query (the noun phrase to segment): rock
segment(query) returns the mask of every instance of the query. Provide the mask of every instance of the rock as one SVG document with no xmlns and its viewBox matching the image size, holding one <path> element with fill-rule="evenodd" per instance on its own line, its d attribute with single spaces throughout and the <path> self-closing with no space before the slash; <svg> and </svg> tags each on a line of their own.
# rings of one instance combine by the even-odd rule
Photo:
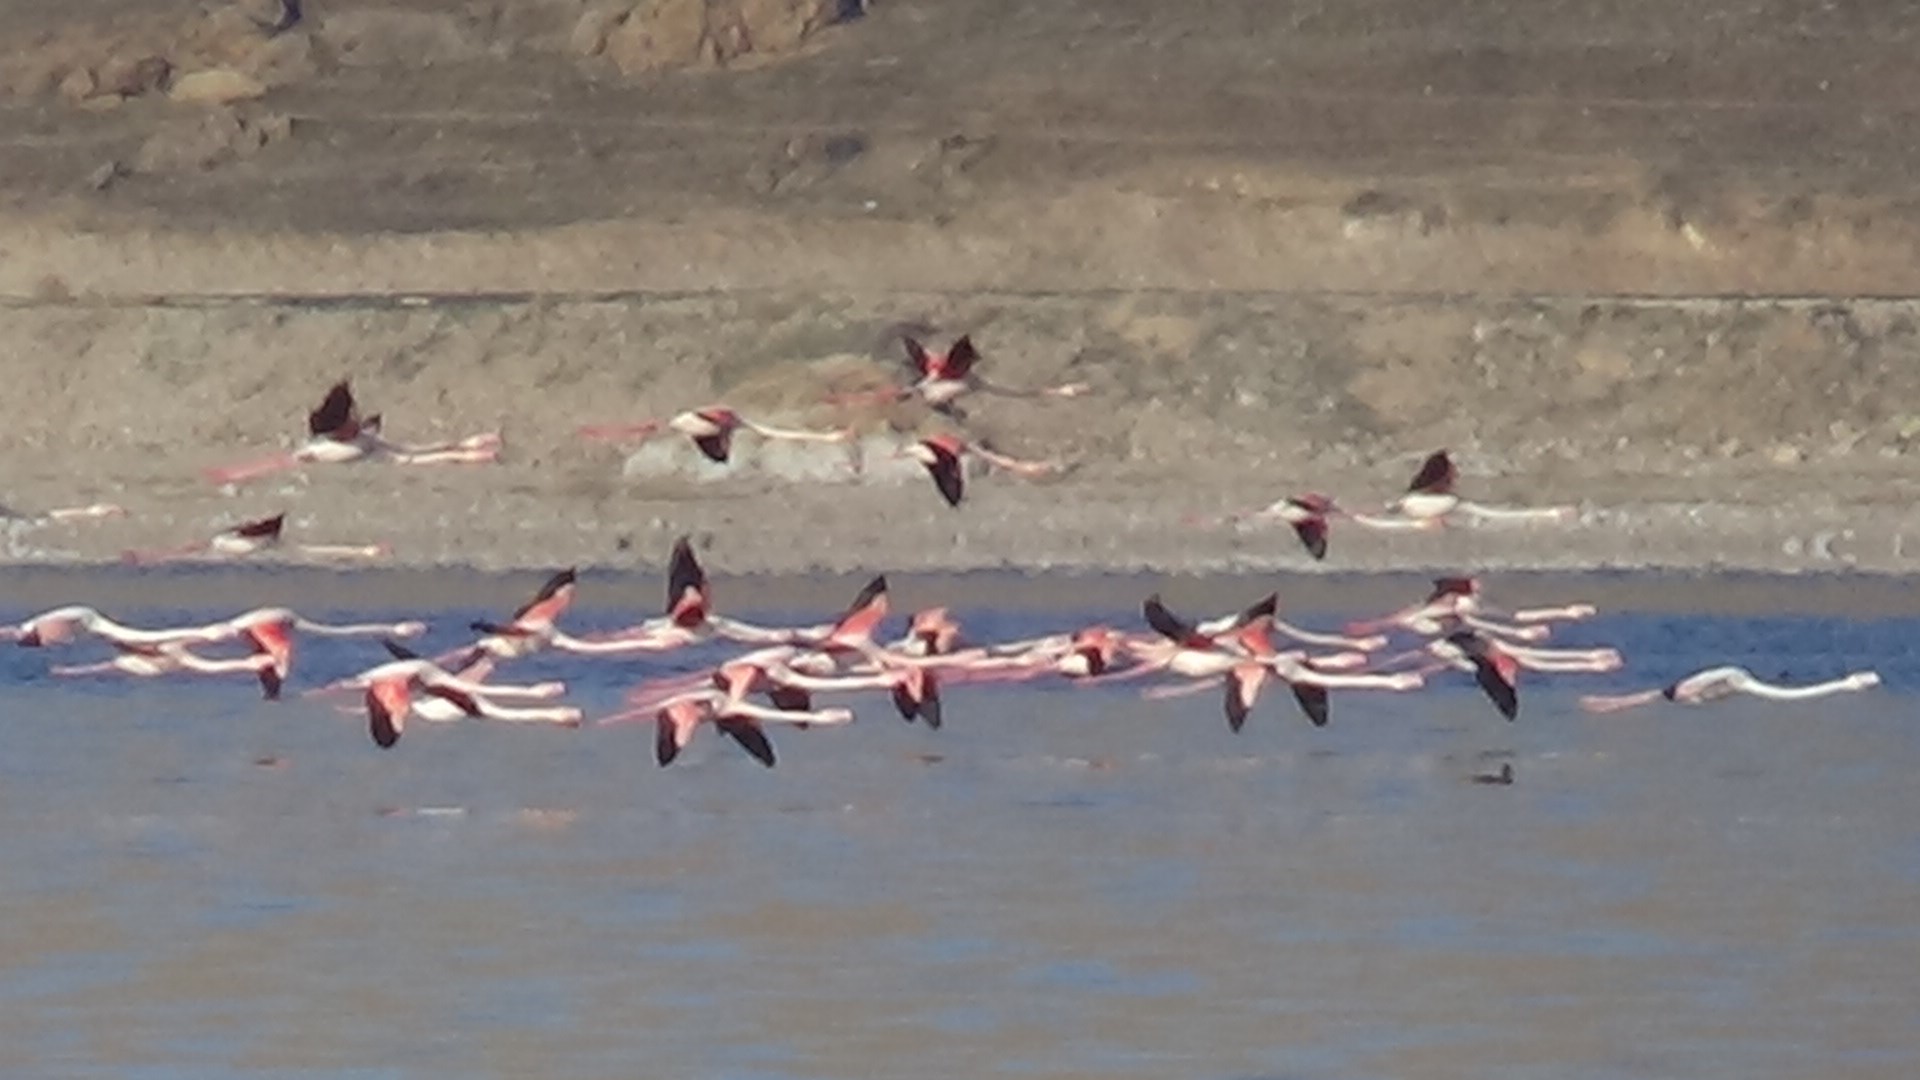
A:
<svg viewBox="0 0 1920 1080">
<path fill-rule="evenodd" d="M 576 23 L 570 45 L 580 55 L 604 54 L 624 75 L 696 65 L 724 65 L 746 58 L 766 58 L 792 52 L 819 29 L 864 10 L 864 6 L 840 0 L 647 0 L 621 14 L 600 9 L 589 11 Z"/>
<path fill-rule="evenodd" d="M 185 73 L 174 80 L 168 95 L 171 100 L 178 103 L 199 105 L 225 105 L 236 101 L 251 100 L 265 94 L 268 87 L 258 79 L 245 73 L 228 68 L 216 68 Z"/>
<path fill-rule="evenodd" d="M 115 57 L 102 66 L 98 73 L 98 93 L 124 97 L 137 97 L 165 87 L 173 67 L 165 57 L 150 54 L 136 57 Z"/>
<path fill-rule="evenodd" d="M 61 96 L 71 101 L 78 102 L 94 96 L 98 89 L 98 82 L 93 71 L 84 65 L 72 69 L 60 79 L 57 89 Z"/>
<path fill-rule="evenodd" d="M 626 19 L 628 10 L 625 5 L 617 3 L 603 3 L 591 7 L 580 16 L 569 34 L 568 47 L 571 52 L 582 57 L 597 57 L 605 50 L 609 36 Z"/>
<path fill-rule="evenodd" d="M 86 179 L 85 183 L 90 190 L 101 191 L 106 189 L 119 179 L 127 175 L 127 167 L 118 160 L 109 160 L 91 172 Z"/>
<path fill-rule="evenodd" d="M 629 12 L 620 25 L 609 31 L 604 44 L 605 55 L 622 74 L 631 75 L 667 68 L 689 66 L 700 61 L 706 36 L 706 0 L 651 0 Z"/>
</svg>

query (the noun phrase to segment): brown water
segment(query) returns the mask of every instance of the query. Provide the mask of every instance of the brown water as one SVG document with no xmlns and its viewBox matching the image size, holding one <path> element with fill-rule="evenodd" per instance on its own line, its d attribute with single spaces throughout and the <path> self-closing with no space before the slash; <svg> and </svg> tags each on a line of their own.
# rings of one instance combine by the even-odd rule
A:
<svg viewBox="0 0 1920 1080">
<path fill-rule="evenodd" d="M 872 701 L 852 729 L 775 733 L 782 763 L 768 772 L 705 732 L 679 765 L 655 768 L 648 729 L 419 728 L 390 753 L 371 747 L 362 721 L 310 700 L 261 704 L 241 684 L 50 680 L 42 654 L 6 649 L 0 675 L 9 740 L 0 775 L 0 1071 L 15 1075 L 137 1076 L 1304 1077 L 1909 1077 L 1920 1074 L 1920 732 L 1913 710 L 1915 619 L 1621 615 L 1569 635 L 1621 645 L 1639 669 L 1631 676 L 1531 683 L 1518 724 L 1501 722 L 1463 680 L 1415 697 L 1342 695 L 1331 728 L 1312 731 L 1282 701 L 1265 702 L 1243 735 L 1227 733 L 1213 696 L 1144 703 L 1129 689 L 957 688 L 943 732 L 905 726 Z M 1798 705 L 1752 703 L 1591 718 L 1573 708 L 1577 692 L 1641 684 L 1729 658 L 1803 679 L 1877 665 L 1885 691 Z M 643 669 L 536 658 L 525 673 L 568 677 L 582 705 L 610 710 Z M 325 643 L 303 657 L 302 685 L 368 661 L 366 643 Z M 977 622 L 993 638 L 1076 621 L 1026 612 Z M 1473 783 L 1508 763 L 1512 786 Z"/>
</svg>

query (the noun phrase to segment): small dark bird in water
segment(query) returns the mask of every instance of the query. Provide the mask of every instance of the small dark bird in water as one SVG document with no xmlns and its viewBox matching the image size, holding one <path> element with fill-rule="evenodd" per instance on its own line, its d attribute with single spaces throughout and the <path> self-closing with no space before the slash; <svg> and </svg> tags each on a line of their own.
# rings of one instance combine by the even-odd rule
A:
<svg viewBox="0 0 1920 1080">
<path fill-rule="evenodd" d="M 1472 782 L 1479 785 L 1510 786 L 1515 782 L 1515 773 L 1510 763 L 1503 763 L 1497 772 L 1475 774 L 1472 778 Z"/>
</svg>

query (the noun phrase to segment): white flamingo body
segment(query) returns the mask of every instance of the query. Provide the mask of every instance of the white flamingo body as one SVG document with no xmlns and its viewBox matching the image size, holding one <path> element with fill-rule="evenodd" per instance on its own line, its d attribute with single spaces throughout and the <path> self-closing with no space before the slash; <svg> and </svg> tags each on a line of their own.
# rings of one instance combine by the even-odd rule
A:
<svg viewBox="0 0 1920 1080">
<path fill-rule="evenodd" d="M 1591 695 L 1581 699 L 1582 707 L 1591 712 L 1610 713 L 1664 700 L 1683 705 L 1703 705 L 1739 695 L 1777 701 L 1811 700 L 1837 694 L 1860 691 L 1879 686 L 1882 678 L 1871 670 L 1850 673 L 1838 679 L 1797 686 L 1770 683 L 1760 679 L 1743 667 L 1729 665 L 1705 669 L 1662 688 L 1619 695 Z"/>
</svg>

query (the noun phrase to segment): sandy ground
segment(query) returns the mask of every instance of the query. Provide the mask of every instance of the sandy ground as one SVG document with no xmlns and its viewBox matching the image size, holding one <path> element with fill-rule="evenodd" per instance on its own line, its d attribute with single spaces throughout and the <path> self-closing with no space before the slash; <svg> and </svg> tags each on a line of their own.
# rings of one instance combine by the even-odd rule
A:
<svg viewBox="0 0 1920 1080">
<path fill-rule="evenodd" d="M 652 566 L 683 531 L 737 572 L 1055 568 L 1218 572 L 1309 568 L 1289 535 L 1188 524 L 1306 488 L 1384 502 L 1430 448 L 1453 448 L 1472 492 L 1489 500 L 1578 504 L 1578 526 L 1391 537 L 1341 531 L 1325 569 L 1684 567 L 1907 572 L 1920 549 L 1913 442 L 1920 437 L 1920 221 L 1908 187 L 1920 145 L 1898 136 L 1920 103 L 1912 14 L 1783 2 L 1675 12 L 1667 3 L 1145 3 L 886 2 L 840 25 L 808 24 L 800 6 L 707 0 L 684 57 L 666 30 L 617 3 L 308 3 L 301 23 L 274 34 L 220 6 L 90 2 L 7 5 L 0 19 L 0 362 L 16 405 L 0 444 L 5 501 L 20 512 L 103 498 L 126 505 L 127 519 L 9 530 L 12 562 L 97 562 L 285 509 L 299 538 L 388 541 L 403 564 Z M 774 458 L 728 475 L 622 466 L 621 452 L 575 439 L 574 428 L 725 400 L 773 420 L 916 432 L 945 422 L 909 411 L 844 414 L 818 399 L 892 366 L 901 322 L 974 335 L 1004 382 L 1088 381 L 1095 392 L 1075 402 L 983 402 L 966 426 L 1004 451 L 1073 464 L 1045 484 L 984 475 L 959 514 L 916 485 L 782 480 Z M 505 461 L 478 469 L 351 468 L 219 490 L 199 470 L 289 444 L 326 384 L 344 375 L 405 440 L 503 429 Z"/>
</svg>

